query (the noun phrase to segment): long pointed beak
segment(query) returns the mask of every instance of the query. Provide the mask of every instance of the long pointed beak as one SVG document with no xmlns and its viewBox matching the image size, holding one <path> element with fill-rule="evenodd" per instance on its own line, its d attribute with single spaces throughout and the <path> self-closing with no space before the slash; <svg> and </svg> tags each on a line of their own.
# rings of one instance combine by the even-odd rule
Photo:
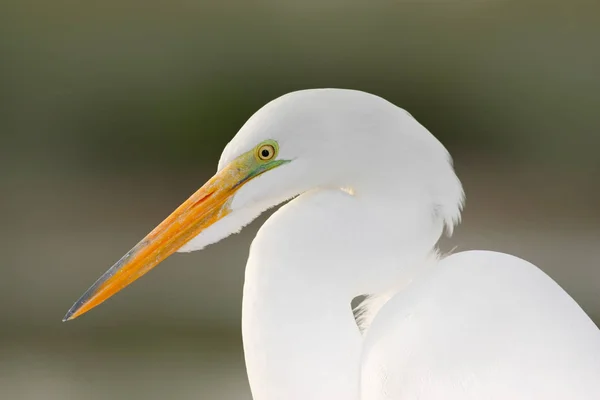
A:
<svg viewBox="0 0 600 400">
<path fill-rule="evenodd" d="M 248 165 L 252 163 L 248 156 L 244 155 L 231 163 L 212 178 L 126 254 L 97 280 L 70 309 L 65 316 L 63 321 L 71 320 L 85 313 L 103 302 L 145 274 L 205 229 L 224 217 L 231 212 L 230 205 L 232 197 L 239 188 L 248 181 L 253 171 Z"/>
</svg>

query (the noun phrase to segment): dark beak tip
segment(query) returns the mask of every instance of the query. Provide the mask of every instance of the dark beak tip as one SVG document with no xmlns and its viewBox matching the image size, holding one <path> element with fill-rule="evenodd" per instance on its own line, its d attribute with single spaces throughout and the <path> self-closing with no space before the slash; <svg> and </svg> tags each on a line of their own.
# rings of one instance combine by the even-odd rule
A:
<svg viewBox="0 0 600 400">
<path fill-rule="evenodd" d="M 66 322 L 71 320 L 73 318 L 71 318 L 73 314 L 73 311 L 71 310 L 69 310 L 64 317 L 63 316 L 62 322 Z"/>
<path fill-rule="evenodd" d="M 81 297 L 76 303 L 72 305 L 65 315 L 62 320 L 62 322 L 67 322 L 72 320 L 76 318 L 74 315 L 77 311 L 82 305 L 83 302 Z"/>
</svg>

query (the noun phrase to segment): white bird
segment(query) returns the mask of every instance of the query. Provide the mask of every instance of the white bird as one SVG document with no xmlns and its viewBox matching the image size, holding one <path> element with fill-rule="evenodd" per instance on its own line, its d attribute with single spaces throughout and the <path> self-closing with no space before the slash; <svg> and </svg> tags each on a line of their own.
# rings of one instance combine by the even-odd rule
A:
<svg viewBox="0 0 600 400">
<path fill-rule="evenodd" d="M 252 243 L 246 269 L 243 302 L 243 341 L 250 387 L 255 400 L 464 400 L 600 399 L 600 331 L 573 299 L 537 267 L 514 256 L 488 251 L 471 251 L 440 257 L 435 246 L 445 229 L 449 234 L 460 217 L 464 194 L 448 153 L 441 143 L 405 111 L 379 97 L 359 91 L 322 89 L 293 92 L 274 100 L 255 113 L 222 152 L 217 174 L 101 277 L 68 312 L 64 320 L 75 318 L 97 305 L 154 267 L 174 251 L 195 251 L 238 231 L 262 212 L 294 197 L 267 220 Z M 369 294 L 358 328 L 350 303 L 355 296 Z"/>
</svg>

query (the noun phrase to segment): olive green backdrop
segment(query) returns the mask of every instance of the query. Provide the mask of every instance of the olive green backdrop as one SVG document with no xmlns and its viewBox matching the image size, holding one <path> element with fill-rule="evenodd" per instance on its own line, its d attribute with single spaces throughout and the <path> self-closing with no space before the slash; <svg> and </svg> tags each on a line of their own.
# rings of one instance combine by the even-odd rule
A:
<svg viewBox="0 0 600 400">
<path fill-rule="evenodd" d="M 89 1 L 1 0 L 0 13 L 0 399 L 249 399 L 240 335 L 240 309 L 245 257 L 260 220 L 241 233 L 200 253 L 175 256 L 121 294 L 83 318 L 64 325 L 60 318 L 91 283 L 214 172 L 221 149 L 250 115 L 268 101 L 291 90 L 319 87 L 345 87 L 373 92 L 407 109 L 445 143 L 454 156 L 468 196 L 463 225 L 443 249 L 485 248 L 514 253 L 537 264 L 559 282 L 596 320 L 600 322 L 600 155 L 600 4 L 596 1 L 415 0 L 409 1 L 308 0 L 284 1 L 121 0 Z"/>
</svg>

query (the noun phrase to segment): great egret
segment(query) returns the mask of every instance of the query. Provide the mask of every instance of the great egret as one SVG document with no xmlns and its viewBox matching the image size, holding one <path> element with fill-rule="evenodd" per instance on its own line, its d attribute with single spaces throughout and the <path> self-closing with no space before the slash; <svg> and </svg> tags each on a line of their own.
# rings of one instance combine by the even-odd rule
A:
<svg viewBox="0 0 600 400">
<path fill-rule="evenodd" d="M 255 400 L 496 399 L 600 399 L 600 333 L 596 326 L 569 295 L 534 265 L 510 255 L 486 251 L 468 251 L 440 258 L 435 246 L 445 228 L 450 234 L 459 219 L 464 193 L 444 146 L 405 111 L 377 96 L 357 91 L 334 89 L 296 91 L 270 102 L 251 117 L 222 152 L 217 174 L 104 274 L 70 309 L 64 320 L 72 319 L 90 310 L 153 268 L 173 252 L 198 250 L 238 231 L 266 209 L 297 197 L 272 215 L 259 231 L 252 244 L 246 270 L 243 303 L 243 339 L 249 380 Z M 371 294 L 360 319 L 362 330 L 357 326 L 350 302 L 360 294 Z"/>
</svg>

